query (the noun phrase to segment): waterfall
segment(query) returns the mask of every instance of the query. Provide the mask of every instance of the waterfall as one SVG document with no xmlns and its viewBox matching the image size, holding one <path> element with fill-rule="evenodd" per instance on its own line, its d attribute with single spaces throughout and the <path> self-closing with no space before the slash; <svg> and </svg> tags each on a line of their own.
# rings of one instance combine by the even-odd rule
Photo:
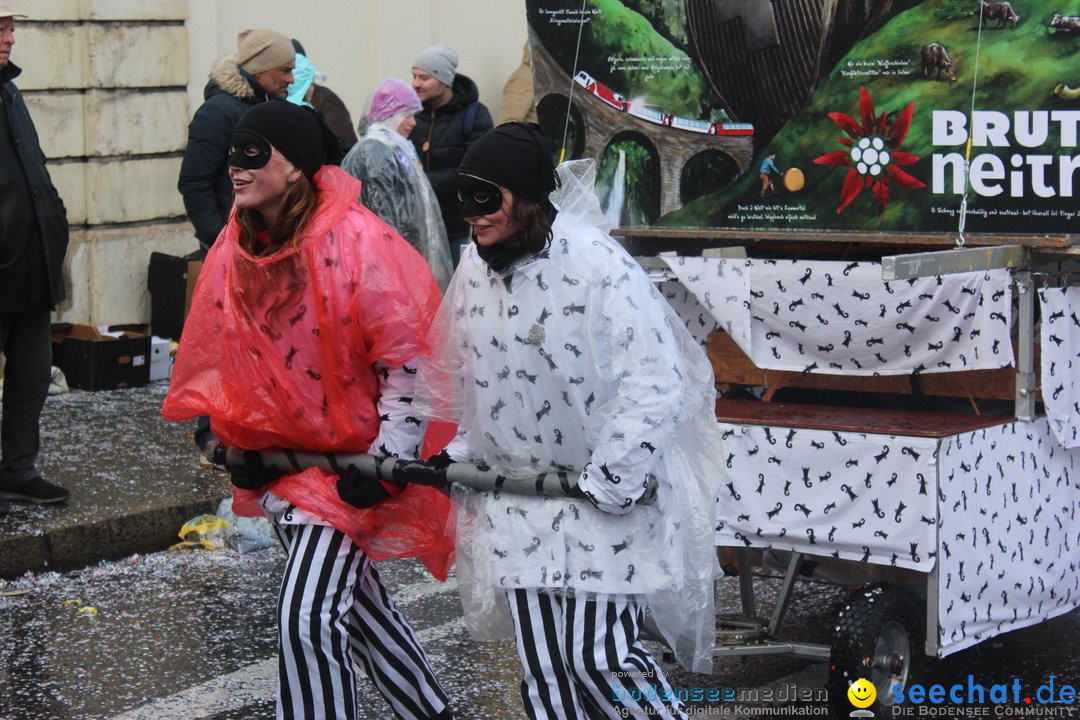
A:
<svg viewBox="0 0 1080 720">
<path fill-rule="evenodd" d="M 613 179 L 605 215 L 615 228 L 621 225 L 621 219 L 625 203 L 626 167 L 626 156 L 624 150 L 619 150 L 619 154 L 617 166 Z"/>
</svg>

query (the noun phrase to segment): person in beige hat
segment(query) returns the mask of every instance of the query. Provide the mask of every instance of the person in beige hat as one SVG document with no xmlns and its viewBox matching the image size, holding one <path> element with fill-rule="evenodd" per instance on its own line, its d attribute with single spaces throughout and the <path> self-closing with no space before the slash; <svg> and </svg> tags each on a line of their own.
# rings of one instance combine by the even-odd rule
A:
<svg viewBox="0 0 1080 720">
<path fill-rule="evenodd" d="M 212 245 L 227 221 L 233 200 L 233 191 L 227 169 L 228 147 L 232 131 L 243 114 L 254 105 L 271 100 L 283 100 L 287 95 L 295 62 L 295 52 L 290 38 L 272 29 L 258 28 L 242 31 L 237 38 L 237 54 L 222 57 L 213 67 L 204 94 L 205 101 L 196 112 L 188 127 L 188 141 L 181 167 L 178 184 L 188 216 L 194 227 L 200 246 L 205 249 Z"/>
<path fill-rule="evenodd" d="M 15 19 L 27 17 L 16 13 L 6 4 L 0 1 L 0 219 L 0 344 L 0 351 L 6 358 L 0 439 L 0 508 L 6 507 L 6 502 L 61 503 L 68 499 L 68 490 L 45 480 L 35 466 L 40 446 L 40 416 L 48 391 L 51 365 L 50 310 L 66 298 L 61 272 L 68 241 L 66 210 L 51 180 L 31 116 L 13 80 L 22 72 L 10 59 L 15 40 Z"/>
<path fill-rule="evenodd" d="M 295 50 L 291 39 L 275 31 L 267 29 L 249 29 L 238 34 L 238 50 L 237 63 L 242 70 L 253 75 L 258 82 L 268 94 L 278 99 L 286 99 L 288 92 L 288 86 L 293 80 L 292 73 L 295 66 Z"/>
</svg>

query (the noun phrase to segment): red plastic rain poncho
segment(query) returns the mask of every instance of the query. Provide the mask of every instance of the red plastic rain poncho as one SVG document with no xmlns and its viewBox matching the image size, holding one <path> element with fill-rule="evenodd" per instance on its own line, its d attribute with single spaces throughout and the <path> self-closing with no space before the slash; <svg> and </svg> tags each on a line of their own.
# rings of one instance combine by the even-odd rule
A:
<svg viewBox="0 0 1080 720">
<path fill-rule="evenodd" d="M 228 446 L 247 449 L 274 447 L 331 452 L 366 452 L 379 431 L 377 404 L 379 385 L 374 364 L 380 360 L 395 366 L 428 352 L 425 335 L 440 301 L 439 290 L 423 258 L 377 217 L 359 203 L 360 183 L 336 167 L 323 167 L 314 177 L 319 190 L 319 206 L 298 242 L 269 256 L 253 257 L 239 246 L 239 227 L 232 218 L 207 257 L 197 283 L 162 413 L 167 420 L 180 421 L 208 414 L 214 433 Z M 453 559 L 453 530 L 447 528 L 449 500 L 435 488 L 414 486 L 368 510 L 354 508 L 338 499 L 335 475 L 315 468 L 277 479 L 267 489 L 291 503 L 318 516 L 348 535 L 374 560 L 417 555 L 437 578 L 444 579 Z"/>
</svg>

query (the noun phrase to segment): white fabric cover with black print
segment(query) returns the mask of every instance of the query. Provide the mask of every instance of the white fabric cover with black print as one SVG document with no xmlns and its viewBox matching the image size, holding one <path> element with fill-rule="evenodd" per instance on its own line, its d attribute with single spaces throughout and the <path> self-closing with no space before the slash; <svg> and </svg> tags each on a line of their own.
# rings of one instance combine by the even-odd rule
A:
<svg viewBox="0 0 1080 720">
<path fill-rule="evenodd" d="M 717 544 L 768 547 L 929 571 L 933 567 L 937 517 L 934 492 L 937 439 L 721 423 L 725 457 L 718 506 Z"/>
<path fill-rule="evenodd" d="M 716 565 L 713 538 L 716 467 L 721 461 L 711 365 L 636 261 L 557 192 L 552 199 L 560 209 L 549 249 L 500 275 L 489 270 L 472 245 L 466 249 L 431 329 L 432 354 L 420 371 L 416 409 L 459 425 L 459 434 L 449 449 L 453 459 L 484 462 L 504 474 L 527 475 L 559 469 L 579 475 L 580 486 L 590 498 L 567 499 L 456 490 L 459 585 L 468 627 L 475 637 L 491 638 L 508 629 L 502 590 L 531 588 L 560 593 L 643 596 L 681 663 L 700 672 L 710 667 L 714 628 L 712 586 Z M 660 484 L 655 504 L 634 505 L 650 481 Z M 563 195 L 577 185 L 562 167 Z"/>
<path fill-rule="evenodd" d="M 1072 610 L 1080 600 L 1080 449 L 1065 450 L 1057 444 L 1046 417 L 1029 423 L 1015 422 L 946 438 L 939 456 L 940 487 L 939 510 L 941 520 L 938 581 L 939 655 L 945 656 L 1003 632 L 1031 625 Z"/>
<path fill-rule="evenodd" d="M 1042 398 L 1051 429 L 1060 444 L 1066 448 L 1080 447 L 1080 287 L 1065 288 L 1044 288 L 1039 291 L 1041 306 L 1041 376 Z"/>
<path fill-rule="evenodd" d="M 678 279 L 660 283 L 658 287 L 694 337 L 704 345 L 709 334 L 715 331 L 725 331 L 748 354 L 751 346 L 750 281 L 749 267 L 746 260 L 712 259 L 689 257 L 665 258 Z"/>
<path fill-rule="evenodd" d="M 879 263 L 795 260 L 731 259 L 682 257 L 667 259 L 672 270 L 703 307 L 683 318 L 692 331 L 707 324 L 702 309 L 713 316 L 717 325 L 728 333 L 758 367 L 776 370 L 849 375 L 890 375 L 1002 368 L 1014 364 L 1010 333 L 1012 317 L 1011 279 L 1007 270 L 963 273 L 911 280 L 884 282 Z M 672 299 L 674 287 L 665 293 Z"/>
<path fill-rule="evenodd" d="M 1065 450 L 1057 444 L 1045 417 L 1029 423 L 1015 422 L 937 439 L 730 424 L 722 424 L 726 455 L 718 507 L 717 544 L 795 550 L 808 554 L 930 571 L 937 567 L 939 656 L 944 656 L 1006 631 L 1037 623 L 1080 605 L 1080 449 Z"/>
</svg>

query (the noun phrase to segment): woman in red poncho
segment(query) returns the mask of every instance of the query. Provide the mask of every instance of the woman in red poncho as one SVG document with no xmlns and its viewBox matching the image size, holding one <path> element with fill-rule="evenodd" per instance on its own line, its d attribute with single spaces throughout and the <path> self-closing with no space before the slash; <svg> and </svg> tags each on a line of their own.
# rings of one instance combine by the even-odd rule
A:
<svg viewBox="0 0 1080 720">
<path fill-rule="evenodd" d="M 361 184 L 337 167 L 324 166 L 326 130 L 313 112 L 287 103 L 270 102 L 249 110 L 233 132 L 229 162 L 237 208 L 207 257 L 194 296 L 162 415 L 176 421 L 208 414 L 216 435 L 227 445 L 252 451 L 269 447 L 416 457 L 422 438 L 422 423 L 410 414 L 416 358 L 429 352 L 424 338 L 441 296 L 423 257 L 358 201 Z M 280 476 L 266 467 L 257 452 L 246 452 L 244 467 L 232 470 L 236 513 L 269 515 L 289 555 L 279 599 L 279 668 L 278 717 L 357 717 L 353 663 L 362 665 L 399 718 L 450 718 L 446 696 L 411 628 L 389 599 L 371 562 L 394 557 L 418 557 L 438 579 L 445 579 L 453 557 L 452 531 L 447 528 L 449 501 L 436 489 L 411 485 L 404 490 L 377 480 L 363 480 L 349 467 L 339 475 L 315 469 Z"/>
</svg>

